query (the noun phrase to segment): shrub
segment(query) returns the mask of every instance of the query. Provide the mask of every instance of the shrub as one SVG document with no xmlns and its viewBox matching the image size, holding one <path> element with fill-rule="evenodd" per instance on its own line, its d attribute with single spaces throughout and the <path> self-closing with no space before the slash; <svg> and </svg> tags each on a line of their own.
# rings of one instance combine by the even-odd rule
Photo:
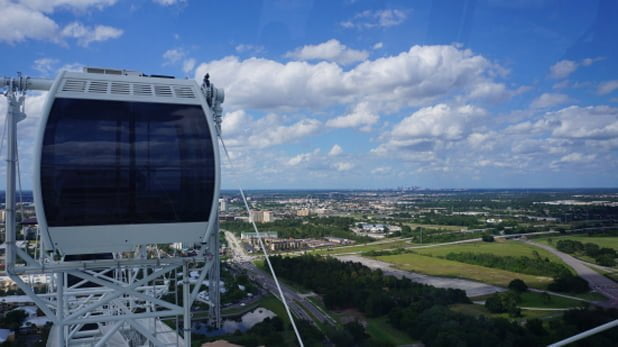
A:
<svg viewBox="0 0 618 347">
<path fill-rule="evenodd" d="M 493 236 L 491 235 L 483 235 L 482 237 L 482 241 L 487 242 L 494 242 L 495 240 Z"/>
<path fill-rule="evenodd" d="M 514 279 L 508 284 L 508 288 L 517 292 L 524 292 L 528 290 L 528 287 L 524 281 L 520 279 Z"/>
<path fill-rule="evenodd" d="M 498 293 L 491 296 L 485 301 L 485 306 L 490 312 L 495 313 L 501 313 L 508 312 L 512 316 L 520 316 L 520 310 L 518 306 L 520 299 L 519 295 L 513 292 L 505 292 L 503 293 Z"/>
<path fill-rule="evenodd" d="M 580 277 L 572 275 L 563 276 L 556 279 L 547 286 L 550 291 L 563 292 L 582 293 L 587 292 L 591 289 L 588 284 L 585 280 Z"/>
<path fill-rule="evenodd" d="M 607 266 L 611 267 L 616 266 L 616 263 L 614 257 L 608 254 L 603 254 L 595 258 L 596 263 L 603 266 Z"/>
</svg>

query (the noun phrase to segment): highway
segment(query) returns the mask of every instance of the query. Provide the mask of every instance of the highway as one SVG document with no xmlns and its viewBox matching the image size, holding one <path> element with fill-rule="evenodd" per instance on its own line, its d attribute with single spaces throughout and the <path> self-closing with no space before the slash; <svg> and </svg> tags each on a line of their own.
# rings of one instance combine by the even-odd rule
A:
<svg viewBox="0 0 618 347">
<path fill-rule="evenodd" d="M 274 280 L 270 275 L 258 268 L 252 263 L 253 257 L 247 255 L 244 249 L 234 234 L 228 231 L 224 231 L 226 239 L 231 248 L 234 255 L 232 259 L 237 266 L 246 272 L 253 281 L 278 298 L 279 294 Z M 291 312 L 295 317 L 312 322 L 314 322 L 314 319 L 323 324 L 328 324 L 335 325 L 336 321 L 320 308 L 294 290 L 279 281 L 282 290 L 286 299 Z"/>
<path fill-rule="evenodd" d="M 618 284 L 588 267 L 585 263 L 568 254 L 562 252 L 552 247 L 542 244 L 530 241 L 526 242 L 530 244 L 546 250 L 561 258 L 564 262 L 575 270 L 578 276 L 587 281 L 592 289 L 606 296 L 610 300 L 603 305 L 605 306 L 618 308 Z"/>
<path fill-rule="evenodd" d="M 334 325 L 335 323 L 334 319 L 320 309 L 306 298 L 302 296 L 294 290 L 284 284 L 280 280 L 280 285 L 291 311 L 296 317 L 309 321 L 313 321 L 313 317 L 321 323 L 325 323 Z M 279 297 L 279 295 L 275 282 L 269 274 L 267 274 L 250 262 L 237 263 L 241 268 L 245 270 L 250 278 L 277 297 Z M 307 312 L 311 314 L 310 316 Z"/>
<path fill-rule="evenodd" d="M 417 249 L 438 247 L 468 243 L 480 242 L 483 238 L 474 238 L 472 239 L 467 239 L 455 241 L 440 243 L 423 244 L 411 246 L 391 248 L 384 249 L 380 249 L 380 251 L 390 251 L 398 249 Z M 559 232 L 551 230 L 549 231 L 536 232 L 528 233 L 524 233 L 501 235 L 494 236 L 495 239 L 505 239 L 516 238 L 524 236 L 555 234 Z M 331 248 L 331 250 L 335 251 L 341 249 L 352 247 L 361 246 L 369 246 L 376 245 L 382 243 L 388 243 L 384 241 L 374 242 L 366 244 L 346 246 L 341 247 Z M 338 255 L 357 255 L 367 251 L 352 251 L 354 252 L 336 253 Z M 305 251 L 299 251 L 295 252 L 290 252 L 286 254 L 301 254 Z M 398 239 L 397 241 L 409 240 L 410 238 L 404 239 Z"/>
</svg>

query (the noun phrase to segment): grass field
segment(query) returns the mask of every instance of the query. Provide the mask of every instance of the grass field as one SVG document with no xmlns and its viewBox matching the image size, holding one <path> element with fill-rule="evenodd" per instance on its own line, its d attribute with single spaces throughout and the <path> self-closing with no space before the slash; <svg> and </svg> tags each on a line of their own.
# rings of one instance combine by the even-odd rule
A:
<svg viewBox="0 0 618 347">
<path fill-rule="evenodd" d="M 372 243 L 366 244 L 353 246 L 335 247 L 336 248 L 321 249 L 314 251 L 310 252 L 311 254 L 324 255 L 335 255 L 347 253 L 361 252 L 365 252 L 373 250 L 394 249 L 402 247 L 407 247 L 413 245 L 407 241 L 395 240 L 391 242 Z"/>
<path fill-rule="evenodd" d="M 536 318 L 541 319 L 548 319 L 562 316 L 563 312 L 561 311 L 526 310 L 521 310 L 522 317 L 515 318 L 511 317 L 506 313 L 494 314 L 488 311 L 483 305 L 475 304 L 454 304 L 449 307 L 452 311 L 476 317 L 482 316 L 496 318 L 501 318 L 518 321 L 523 321 L 523 320 Z"/>
<path fill-rule="evenodd" d="M 608 247 L 613 249 L 618 250 L 618 237 L 614 236 L 598 236 L 576 235 L 563 236 L 546 237 L 535 239 L 534 240 L 547 245 L 554 247 L 559 240 L 570 240 L 579 241 L 583 243 L 593 243 L 598 245 L 601 247 Z M 552 241 L 548 242 L 550 238 Z"/>
<path fill-rule="evenodd" d="M 290 322 L 289 318 L 282 303 L 274 296 L 269 294 L 262 299 L 257 303 L 256 307 L 262 307 L 267 309 L 273 312 L 280 318 L 284 321 L 286 327 Z"/>
<path fill-rule="evenodd" d="M 511 280 L 518 278 L 526 282 L 529 286 L 534 288 L 545 289 L 552 279 L 548 277 L 523 274 L 497 269 L 451 261 L 435 257 L 431 257 L 412 253 L 384 256 L 375 257 L 378 259 L 393 264 L 394 266 L 403 270 L 439 276 L 463 278 L 470 279 L 499 286 L 506 287 Z"/>
<path fill-rule="evenodd" d="M 376 318 L 368 319 L 366 329 L 367 333 L 374 339 L 378 341 L 385 342 L 391 345 L 399 346 L 402 345 L 408 345 L 416 342 L 406 334 L 406 333 L 392 327 L 387 320 L 387 317 L 380 317 Z"/>
<path fill-rule="evenodd" d="M 468 228 L 463 226 L 443 225 L 429 224 L 407 223 L 403 223 L 413 229 L 420 227 L 426 229 L 445 230 L 450 231 L 454 231 L 467 230 Z"/>
<path fill-rule="evenodd" d="M 483 242 L 477 242 L 429 248 L 414 250 L 419 254 L 436 256 L 441 257 L 445 256 L 449 253 L 471 252 L 472 253 L 485 253 L 500 256 L 513 256 L 517 257 L 522 256 L 533 257 L 533 252 L 537 252 L 541 257 L 546 258 L 553 262 L 564 264 L 561 259 L 549 252 L 537 247 L 529 245 L 519 241 L 507 240 L 509 241 Z"/>
<path fill-rule="evenodd" d="M 587 303 L 580 301 L 552 295 L 549 296 L 549 301 L 547 301 L 541 293 L 527 291 L 520 295 L 522 301 L 520 302 L 519 306 L 524 307 L 549 308 L 562 308 L 583 307 L 587 306 Z"/>
<path fill-rule="evenodd" d="M 483 305 L 477 304 L 455 304 L 448 306 L 452 311 L 468 315 L 475 317 L 486 316 L 484 317 L 489 317 L 492 315 Z"/>
</svg>

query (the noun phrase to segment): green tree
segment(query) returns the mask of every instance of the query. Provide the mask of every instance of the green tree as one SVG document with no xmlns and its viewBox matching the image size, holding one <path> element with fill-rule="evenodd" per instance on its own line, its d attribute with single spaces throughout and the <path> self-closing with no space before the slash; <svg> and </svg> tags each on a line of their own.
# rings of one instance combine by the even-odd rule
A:
<svg viewBox="0 0 618 347">
<path fill-rule="evenodd" d="M 520 293 L 528 290 L 528 287 L 524 281 L 520 279 L 514 279 L 508 284 L 508 288 L 515 291 Z"/>
<path fill-rule="evenodd" d="M 518 294 L 513 292 L 504 292 L 495 294 L 488 298 L 485 303 L 485 307 L 492 313 L 502 313 L 507 312 L 513 316 L 520 316 L 520 310 L 518 306 L 520 299 Z"/>
<path fill-rule="evenodd" d="M 486 242 L 494 242 L 495 239 L 494 238 L 492 235 L 483 235 L 482 238 L 483 241 Z"/>
<path fill-rule="evenodd" d="M 27 319 L 27 315 L 25 311 L 21 309 L 14 309 L 14 310 L 7 312 L 2 320 L 0 320 L 0 325 L 7 329 L 13 330 L 17 330 L 23 323 Z"/>
<path fill-rule="evenodd" d="M 612 256 L 608 254 L 603 254 L 595 258 L 595 260 L 598 265 L 611 267 L 616 266 L 616 262 L 613 256 Z"/>
<path fill-rule="evenodd" d="M 566 275 L 556 279 L 547 286 L 550 291 L 565 292 L 580 293 L 589 292 L 590 288 L 587 281 L 586 281 L 580 277 L 572 275 Z"/>
</svg>

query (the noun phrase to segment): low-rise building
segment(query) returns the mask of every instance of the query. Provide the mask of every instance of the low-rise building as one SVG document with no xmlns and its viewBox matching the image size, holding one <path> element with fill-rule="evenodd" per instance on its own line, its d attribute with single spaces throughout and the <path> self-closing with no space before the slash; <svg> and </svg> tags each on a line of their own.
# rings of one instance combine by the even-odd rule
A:
<svg viewBox="0 0 618 347">
<path fill-rule="evenodd" d="M 310 209 L 308 208 L 302 208 L 297 210 L 296 211 L 296 216 L 301 217 L 306 217 L 310 215 L 311 213 Z"/>
<path fill-rule="evenodd" d="M 258 211 L 251 211 L 250 220 L 256 223 L 264 223 L 271 222 L 272 220 L 272 212 L 270 211 L 265 210 L 262 210 Z"/>
<path fill-rule="evenodd" d="M 303 240 L 297 239 L 293 239 L 271 239 L 267 240 L 267 247 L 272 251 L 290 250 L 302 248 L 304 244 Z"/>
<path fill-rule="evenodd" d="M 354 243 L 354 241 L 348 239 L 336 237 L 324 237 L 325 240 L 331 243 L 337 244 L 340 245 L 345 245 Z"/>
</svg>

